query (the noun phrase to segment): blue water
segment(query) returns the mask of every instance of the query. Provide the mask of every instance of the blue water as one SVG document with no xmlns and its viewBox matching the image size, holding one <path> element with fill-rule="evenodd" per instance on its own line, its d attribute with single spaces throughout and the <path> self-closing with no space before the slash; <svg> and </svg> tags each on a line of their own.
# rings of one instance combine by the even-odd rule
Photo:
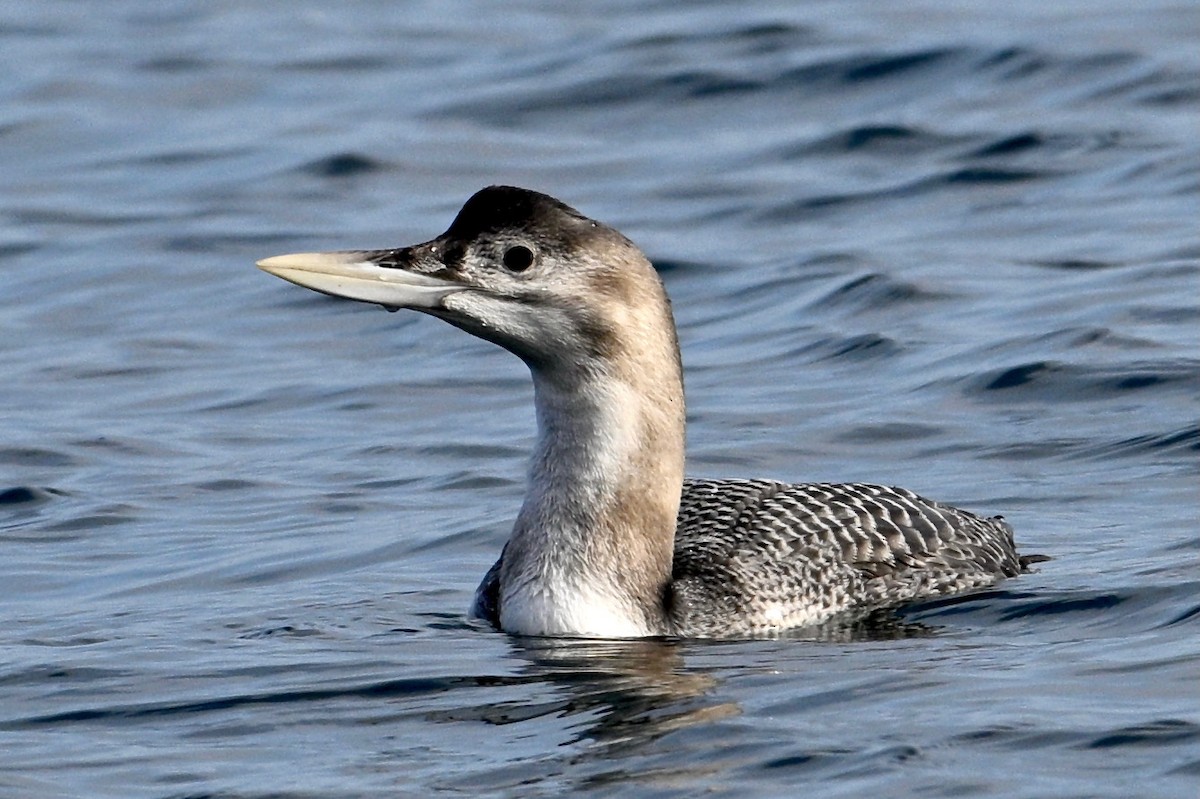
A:
<svg viewBox="0 0 1200 799">
<path fill-rule="evenodd" d="M 6 3 L 0 16 L 0 797 L 730 796 L 1187 797 L 1200 795 L 1200 17 L 1194 2 L 665 3 L 117 2 Z M 691 474 L 889 482 L 1013 522 L 1023 549 L 1053 556 L 1039 571 L 970 597 L 915 606 L 880 628 L 752 642 L 558 643 L 510 638 L 463 619 L 474 585 L 496 556 L 518 504 L 533 427 L 529 380 L 517 359 L 431 319 L 320 297 L 261 274 L 252 261 L 278 252 L 412 244 L 440 233 L 470 192 L 497 181 L 546 191 L 628 233 L 659 266 L 676 305 L 689 393 Z"/>
</svg>

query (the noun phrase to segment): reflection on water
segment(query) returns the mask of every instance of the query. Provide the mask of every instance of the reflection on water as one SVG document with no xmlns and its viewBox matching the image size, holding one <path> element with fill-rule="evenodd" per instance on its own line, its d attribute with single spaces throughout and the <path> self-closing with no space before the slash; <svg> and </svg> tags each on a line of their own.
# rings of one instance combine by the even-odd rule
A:
<svg viewBox="0 0 1200 799">
<path fill-rule="evenodd" d="M 589 740 L 604 745 L 604 752 L 618 752 L 620 747 L 635 747 L 649 742 L 668 732 L 738 712 L 735 705 L 705 701 L 705 696 L 715 683 L 711 676 L 686 670 L 678 643 L 670 641 L 597 641 L 532 638 L 513 640 L 513 655 L 528 662 L 521 677 L 555 685 L 559 699 L 535 704 L 516 702 L 491 704 L 441 715 L 442 719 L 462 720 L 474 718 L 496 724 L 508 724 L 547 715 L 579 719 L 575 741 Z"/>
</svg>

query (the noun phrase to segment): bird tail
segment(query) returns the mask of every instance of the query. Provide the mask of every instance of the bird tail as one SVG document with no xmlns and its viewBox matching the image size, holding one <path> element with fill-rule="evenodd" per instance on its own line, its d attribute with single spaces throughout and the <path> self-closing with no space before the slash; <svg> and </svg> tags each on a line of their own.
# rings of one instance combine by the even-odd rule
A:
<svg viewBox="0 0 1200 799">
<path fill-rule="evenodd" d="M 1051 560 L 1052 556 L 1041 554 L 1031 554 L 1029 555 L 1018 555 L 1018 562 L 1022 572 L 1029 572 L 1032 565 L 1038 563 Z"/>
</svg>

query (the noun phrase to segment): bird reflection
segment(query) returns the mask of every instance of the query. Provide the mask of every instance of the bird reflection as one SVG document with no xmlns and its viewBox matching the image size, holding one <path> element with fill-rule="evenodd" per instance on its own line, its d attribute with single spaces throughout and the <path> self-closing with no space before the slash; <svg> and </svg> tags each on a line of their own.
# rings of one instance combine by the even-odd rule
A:
<svg viewBox="0 0 1200 799">
<path fill-rule="evenodd" d="M 433 720 L 454 721 L 473 719 L 497 725 L 508 725 L 545 717 L 578 719 L 568 743 L 590 742 L 602 745 L 606 754 L 617 755 L 629 748 L 639 748 L 675 730 L 708 724 L 741 713 L 737 703 L 716 695 L 721 681 L 713 673 L 685 664 L 686 656 L 702 656 L 706 651 L 737 646 L 754 646 L 753 642 L 685 641 L 670 639 L 610 640 L 520 637 L 510 639 L 512 656 L 525 662 L 517 676 L 495 677 L 495 684 L 551 686 L 553 694 L 529 691 L 526 698 L 438 712 Z M 890 609 L 852 615 L 817 627 L 792 629 L 770 638 L 813 643 L 845 643 L 904 639 L 937 634 L 935 628 L 908 621 Z"/>
</svg>

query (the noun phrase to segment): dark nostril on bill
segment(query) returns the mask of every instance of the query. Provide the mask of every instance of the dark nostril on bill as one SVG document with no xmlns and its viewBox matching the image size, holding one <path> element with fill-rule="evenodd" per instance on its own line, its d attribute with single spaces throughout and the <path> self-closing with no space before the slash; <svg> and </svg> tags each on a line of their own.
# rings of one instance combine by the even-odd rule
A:
<svg viewBox="0 0 1200 799">
<path fill-rule="evenodd" d="M 392 250 L 386 251 L 376 257 L 369 259 L 379 266 L 386 268 L 403 268 L 408 261 L 408 257 L 403 249 Z"/>
</svg>

